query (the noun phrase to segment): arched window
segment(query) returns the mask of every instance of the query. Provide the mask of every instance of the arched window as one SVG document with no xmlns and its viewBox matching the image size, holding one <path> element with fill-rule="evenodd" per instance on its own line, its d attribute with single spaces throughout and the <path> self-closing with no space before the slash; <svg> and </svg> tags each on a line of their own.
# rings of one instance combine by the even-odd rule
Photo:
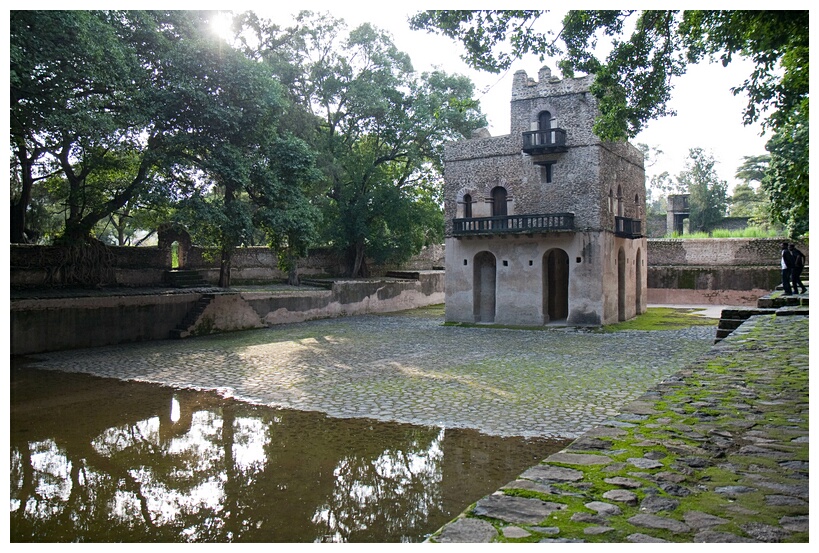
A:
<svg viewBox="0 0 819 553">
<path fill-rule="evenodd" d="M 465 194 L 463 198 L 464 208 L 463 212 L 464 214 L 464 218 L 472 218 L 472 198 L 470 194 Z"/>
<path fill-rule="evenodd" d="M 494 188 L 491 193 L 493 205 L 492 210 L 492 215 L 495 217 L 507 217 L 507 190 L 503 187 L 499 186 Z"/>
<path fill-rule="evenodd" d="M 641 218 L 641 207 L 639 197 L 638 193 L 637 195 L 636 193 L 634 198 L 635 206 L 635 217 L 639 219 Z"/>
<path fill-rule="evenodd" d="M 623 199 L 622 190 L 621 186 L 618 186 L 617 196 L 616 201 L 617 199 L 617 216 L 622 217 L 623 215 Z"/>
</svg>

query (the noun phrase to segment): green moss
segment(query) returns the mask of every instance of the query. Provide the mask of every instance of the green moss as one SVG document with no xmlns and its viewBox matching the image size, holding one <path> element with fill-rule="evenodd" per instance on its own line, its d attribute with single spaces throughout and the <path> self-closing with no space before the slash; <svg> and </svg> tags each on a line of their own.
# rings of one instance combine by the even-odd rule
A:
<svg viewBox="0 0 819 553">
<path fill-rule="evenodd" d="M 701 309 L 691 308 L 677 308 L 657 307 L 655 308 L 648 308 L 646 312 L 630 320 L 602 327 L 599 331 L 606 332 L 614 332 L 628 330 L 654 331 L 659 330 L 675 330 L 697 325 L 708 326 L 717 326 L 717 319 L 707 318 L 696 313 Z"/>
</svg>

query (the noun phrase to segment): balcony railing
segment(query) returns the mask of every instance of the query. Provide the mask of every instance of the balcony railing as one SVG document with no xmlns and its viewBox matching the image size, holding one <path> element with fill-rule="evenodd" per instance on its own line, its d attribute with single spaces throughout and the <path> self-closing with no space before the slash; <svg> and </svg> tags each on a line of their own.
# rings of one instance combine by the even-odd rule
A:
<svg viewBox="0 0 819 553">
<path fill-rule="evenodd" d="M 523 132 L 523 152 L 530 155 L 536 154 L 560 152 L 565 152 L 569 150 L 566 144 L 566 130 L 559 128 L 552 128 L 552 129 Z"/>
<path fill-rule="evenodd" d="M 478 235 L 485 235 L 513 233 L 529 234 L 560 230 L 574 230 L 574 213 L 555 213 L 553 214 L 537 214 L 504 216 L 498 217 L 464 218 L 453 220 L 453 236 Z"/>
<path fill-rule="evenodd" d="M 616 216 L 615 219 L 615 235 L 626 238 L 634 239 L 642 237 L 641 230 L 641 219 L 634 219 Z"/>
</svg>

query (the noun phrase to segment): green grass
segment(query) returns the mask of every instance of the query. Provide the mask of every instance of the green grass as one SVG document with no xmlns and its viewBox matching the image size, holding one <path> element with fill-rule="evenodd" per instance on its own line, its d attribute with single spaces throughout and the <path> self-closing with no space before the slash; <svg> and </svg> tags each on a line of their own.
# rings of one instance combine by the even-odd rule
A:
<svg viewBox="0 0 819 553">
<path fill-rule="evenodd" d="M 710 232 L 697 232 L 681 234 L 675 232 L 665 235 L 664 238 L 669 239 L 697 239 L 720 238 L 778 238 L 787 239 L 782 235 L 782 231 L 771 229 L 764 229 L 760 227 L 747 227 L 740 230 L 716 229 Z"/>
<path fill-rule="evenodd" d="M 679 308 L 657 307 L 655 308 L 648 308 L 646 312 L 630 320 L 605 326 L 599 329 L 603 332 L 614 332 L 626 330 L 676 330 L 696 325 L 713 326 L 719 324 L 716 319 L 704 317 L 697 314 L 698 308 Z"/>
</svg>

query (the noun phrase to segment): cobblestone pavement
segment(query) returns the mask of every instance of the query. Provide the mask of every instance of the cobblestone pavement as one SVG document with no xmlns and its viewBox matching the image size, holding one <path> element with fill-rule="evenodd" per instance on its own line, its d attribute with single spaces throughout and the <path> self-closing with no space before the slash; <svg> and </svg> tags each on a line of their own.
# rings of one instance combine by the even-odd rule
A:
<svg viewBox="0 0 819 553">
<path fill-rule="evenodd" d="M 441 542 L 809 542 L 808 496 L 809 492 L 808 316 L 763 315 L 752 317 L 708 353 L 622 409 L 623 413 L 594 428 L 562 451 L 551 456 L 490 496 L 484 497 L 428 540 Z"/>
<path fill-rule="evenodd" d="M 182 340 L 132 344 L 34 355 L 37 368 L 56 369 L 186 388 L 214 389 L 250 402 L 295 409 L 322 412 L 334 417 L 363 417 L 414 424 L 473 428 L 490 435 L 574 438 L 618 414 L 622 407 L 711 348 L 716 326 L 694 326 L 684 330 L 603 332 L 571 329 L 520 330 L 443 326 L 442 311 L 433 309 L 396 314 L 360 316 L 277 326 L 272 328 Z"/>
</svg>

